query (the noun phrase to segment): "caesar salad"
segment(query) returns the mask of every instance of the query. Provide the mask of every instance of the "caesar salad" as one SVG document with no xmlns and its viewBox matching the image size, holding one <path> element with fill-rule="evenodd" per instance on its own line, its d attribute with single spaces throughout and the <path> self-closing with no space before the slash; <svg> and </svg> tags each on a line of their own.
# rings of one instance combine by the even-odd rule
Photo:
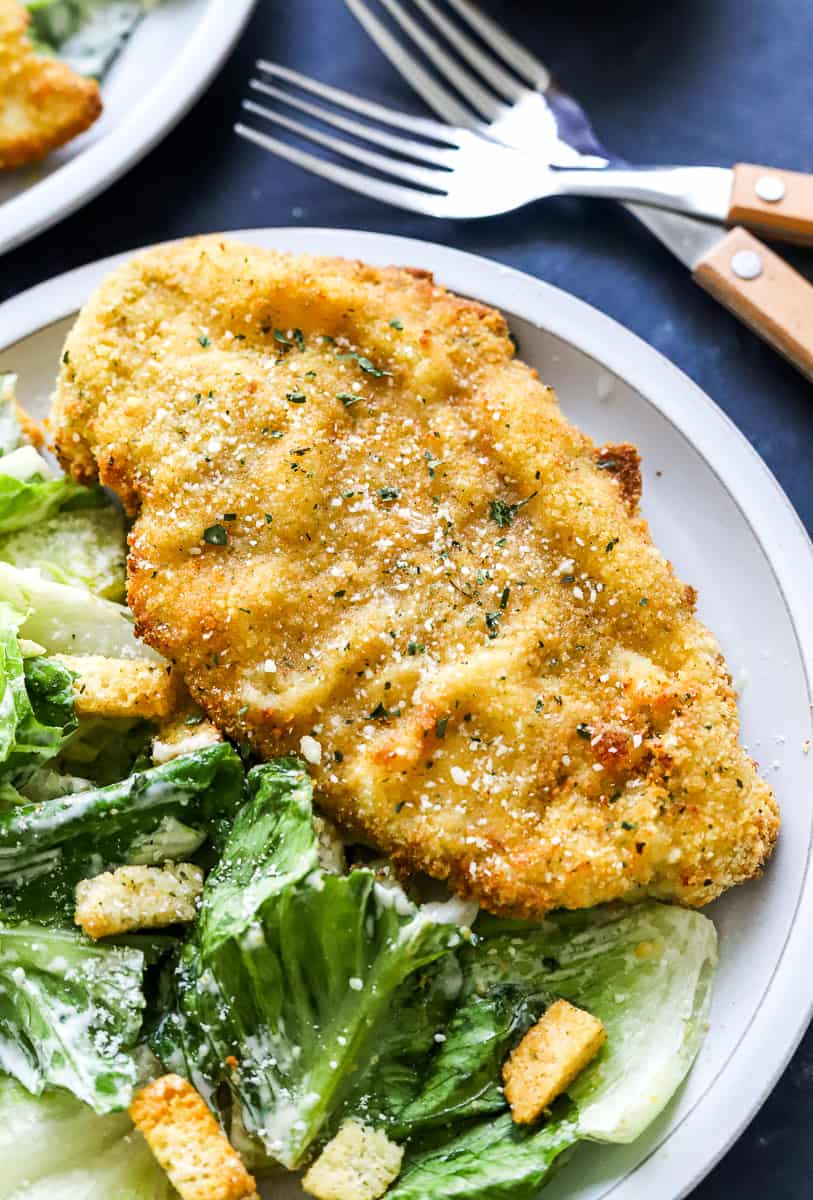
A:
<svg viewBox="0 0 813 1200">
<path fill-rule="evenodd" d="M 417 1200 L 438 1195 L 476 1200 L 529 1200 L 583 1141 L 631 1143 L 668 1104 L 692 1064 L 705 1035 L 716 956 L 715 926 L 701 913 L 654 902 L 555 913 L 535 922 L 500 918 L 396 876 L 390 863 L 350 843 L 317 811 L 307 762 L 288 756 L 257 764 L 247 747 L 229 743 L 190 700 L 172 667 L 138 639 L 125 604 L 126 521 L 118 504 L 100 487 L 85 488 L 58 473 L 40 451 L 38 430 L 15 405 L 13 376 L 0 377 L 0 840 L 0 1200 L 164 1200 L 225 1200 L 253 1196 L 265 1172 L 302 1171 L 304 1192 L 324 1200 Z"/>
</svg>

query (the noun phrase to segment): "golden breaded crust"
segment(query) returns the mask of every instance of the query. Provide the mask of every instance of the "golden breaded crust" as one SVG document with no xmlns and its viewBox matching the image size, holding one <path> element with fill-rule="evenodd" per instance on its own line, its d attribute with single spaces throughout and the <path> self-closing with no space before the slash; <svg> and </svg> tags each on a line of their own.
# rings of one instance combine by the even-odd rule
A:
<svg viewBox="0 0 813 1200">
<path fill-rule="evenodd" d="M 0 0 L 0 169 L 8 169 L 39 160 L 89 127 L 101 113 L 102 103 L 98 85 L 94 80 L 83 78 L 63 63 L 36 55 L 27 33 L 30 18 L 25 8 L 14 0 Z"/>
<path fill-rule="evenodd" d="M 521 1124 L 533 1123 L 557 1097 L 564 1092 L 600 1050 L 606 1040 L 606 1029 L 598 1018 L 564 1000 L 558 1000 L 549 1007 L 541 1018 L 524 1036 L 503 1066 L 505 1096 L 511 1108 L 514 1121 Z"/>
<path fill-rule="evenodd" d="M 172 714 L 177 704 L 181 686 L 177 672 L 163 664 L 93 655 L 79 656 L 57 654 L 53 656 L 78 675 L 74 683 L 75 708 L 78 714 L 111 717 L 140 717 L 146 719 L 165 719 Z"/>
<path fill-rule="evenodd" d="M 168 864 L 162 867 L 141 865 L 126 866 L 80 881 L 76 887 L 74 922 L 90 937 L 97 939 L 139 929 L 160 928 L 177 923 L 193 922 L 197 914 L 197 902 L 203 889 L 203 873 L 200 867 L 189 863 Z"/>
<path fill-rule="evenodd" d="M 130 1116 L 142 1133 L 156 1158 L 183 1200 L 256 1200 L 256 1185 L 202 1098 L 189 1082 L 176 1075 L 168 1074 L 154 1081 L 137 1093 L 130 1107 Z"/>
<path fill-rule="evenodd" d="M 130 538 L 129 595 L 140 635 L 178 665 L 195 699 L 218 725 L 267 756 L 298 751 L 305 737 L 322 809 L 410 869 L 428 871 L 493 910 L 528 915 L 647 895 L 699 906 L 760 871 L 777 835 L 776 800 L 739 744 L 736 697 L 716 640 L 694 615 L 694 591 L 678 580 L 637 512 L 638 456 L 630 445 L 598 448 L 563 416 L 553 393 L 514 354 L 501 314 L 450 294 L 424 274 L 334 259 L 282 255 L 210 237 L 150 249 L 110 275 L 86 305 L 68 339 L 52 417 L 62 463 L 80 480 L 102 478 L 137 516 Z"/>
</svg>

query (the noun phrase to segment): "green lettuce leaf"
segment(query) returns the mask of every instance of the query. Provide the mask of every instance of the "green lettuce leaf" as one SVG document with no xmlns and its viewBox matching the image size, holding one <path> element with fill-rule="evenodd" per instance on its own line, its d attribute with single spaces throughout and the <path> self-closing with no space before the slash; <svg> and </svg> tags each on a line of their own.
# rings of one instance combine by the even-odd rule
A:
<svg viewBox="0 0 813 1200">
<path fill-rule="evenodd" d="M 457 1198 L 461 1200 L 533 1200 L 543 1185 L 549 1182 L 561 1156 L 579 1141 L 578 1117 L 574 1107 L 565 1101 L 556 1105 L 552 1117 L 539 1129 L 516 1126 L 509 1114 L 479 1122 L 441 1144 L 408 1156 L 400 1176 L 387 1194 L 387 1200 L 426 1200 L 430 1197 Z"/>
<path fill-rule="evenodd" d="M 0 534 L 8 534 L 15 531 L 27 530 L 33 525 L 50 517 L 81 491 L 80 486 L 67 477 L 47 478 L 37 474 L 23 480 L 3 472 L 3 465 L 10 461 L 11 456 L 0 460 Z M 31 450 L 32 454 L 38 458 L 36 451 Z M 22 450 L 14 453 L 23 454 Z"/>
<path fill-rule="evenodd" d="M 443 1033 L 437 1036 L 436 1052 L 418 1095 L 399 1113 L 390 1136 L 398 1137 L 399 1132 L 413 1134 L 423 1127 L 449 1123 L 489 1112 L 499 1112 L 506 1107 L 501 1085 L 501 1068 L 505 1059 L 524 1034 L 542 1015 L 550 997 L 530 995 L 525 987 L 514 983 L 496 983 L 482 995 L 472 991 L 460 1002 Z"/>
<path fill-rule="evenodd" d="M 0 1200 L 177 1200 L 177 1195 L 144 1141 L 124 1112 L 101 1116 L 66 1092 L 52 1089 L 35 1098 L 8 1076 L 0 1076 Z"/>
<path fill-rule="evenodd" d="M 0 787 L 14 790 L 21 786 L 35 770 L 58 753 L 77 726 L 72 693 L 72 673 L 60 664 L 38 657 L 23 659 L 18 640 L 18 630 L 23 620 L 22 614 L 0 600 Z"/>
<path fill-rule="evenodd" d="M 516 931 L 488 938 L 488 921 L 476 925 L 484 939 L 481 951 L 466 952 L 467 989 L 475 990 L 507 980 L 544 989 L 593 1013 L 603 1021 L 608 1033 L 606 1047 L 570 1088 L 570 1095 L 578 1105 L 581 1136 L 609 1142 L 632 1142 L 664 1108 L 685 1076 L 698 1051 L 706 1031 L 716 957 L 716 932 L 712 921 L 698 912 L 650 901 L 621 909 L 603 908 L 551 915 L 538 927 L 518 936 Z"/>
<path fill-rule="evenodd" d="M 716 962 L 716 936 L 713 924 L 699 913 L 651 902 L 626 908 L 604 908 L 549 916 L 539 927 L 482 918 L 474 925 L 480 940 L 460 952 L 464 974 L 463 996 L 457 1013 L 463 1015 L 477 996 L 485 1009 L 479 1024 L 489 1027 L 486 1011 L 495 998 L 494 989 L 511 985 L 532 994 L 562 997 L 602 1018 L 608 1031 L 607 1044 L 594 1061 L 579 1075 L 547 1121 L 536 1127 L 516 1127 L 509 1114 L 459 1125 L 422 1137 L 420 1126 L 407 1127 L 410 1110 L 422 1118 L 427 1108 L 431 1111 L 445 1044 L 430 1067 L 418 1097 L 400 1116 L 400 1128 L 411 1136 L 402 1174 L 387 1196 L 393 1200 L 413 1200 L 435 1194 L 466 1200 L 530 1200 L 548 1180 L 561 1155 L 583 1139 L 627 1143 L 640 1135 L 672 1098 L 696 1056 L 707 1026 L 712 976 Z M 462 1077 L 477 1067 L 478 1052 L 467 1054 L 460 1040 L 454 1064 Z M 494 1082 L 500 1080 L 496 1057 Z"/>
<path fill-rule="evenodd" d="M 131 1051 L 140 1031 L 144 1001 L 141 986 L 144 967 L 143 953 L 135 949 L 95 944 L 76 933 L 31 924 L 9 925 L 0 925 L 0 1069 L 17 1078 L 31 1093 L 40 1094 L 46 1086 L 64 1087 L 101 1114 L 127 1106 L 138 1074 Z"/>
<path fill-rule="evenodd" d="M 61 771 L 88 781 L 88 786 L 105 786 L 122 780 L 134 770 L 149 766 L 148 751 L 154 727 L 149 721 L 137 718 L 107 718 L 95 716 L 80 717 L 78 727 L 61 750 L 57 765 Z"/>
<path fill-rule="evenodd" d="M 242 795 L 243 771 L 239 757 L 228 743 L 220 743 L 134 774 L 116 784 L 38 803 L 25 803 L 0 814 L 0 902 L 5 913 L 48 922 L 71 920 L 76 882 L 113 866 L 129 862 L 132 853 L 143 863 L 145 842 L 160 832 L 169 818 L 190 826 L 219 847 Z"/>
<path fill-rule="evenodd" d="M 235 819 L 221 862 L 206 882 L 198 925 L 181 958 L 176 975 L 174 1009 L 160 1024 L 151 1045 L 160 1059 L 188 1075 L 213 1105 L 219 1085 L 229 1086 L 247 1134 L 259 1140 L 268 1155 L 287 1166 L 297 1166 L 328 1127 L 353 1085 L 355 1070 L 375 1057 L 382 1031 L 392 1018 L 391 1006 L 404 982 L 460 942 L 460 929 L 440 907 L 416 908 L 398 886 L 381 884 L 371 870 L 357 869 L 342 877 L 319 869 L 309 778 L 297 760 L 285 759 L 254 769 L 249 776 L 250 799 Z"/>
<path fill-rule="evenodd" d="M 0 522 L 0 560 L 20 568 L 38 568 L 41 573 L 59 583 L 86 588 L 96 595 L 117 602 L 124 601 L 125 587 L 126 540 L 123 511 L 107 499 L 101 489 L 77 488 L 70 505 L 56 515 L 49 516 L 14 532 L 4 532 Z"/>
<path fill-rule="evenodd" d="M 32 15 L 32 36 L 38 46 L 56 53 L 75 70 L 84 75 L 101 78 L 120 52 L 126 41 L 151 4 L 146 0 L 28 0 L 28 8 Z"/>
<path fill-rule="evenodd" d="M 113 657 L 160 660 L 160 656 L 135 637 L 132 616 L 125 607 L 89 593 L 86 588 L 65 585 L 48 578 L 35 568 L 22 568 L 0 561 L 0 598 L 26 615 L 20 627 L 20 635 L 40 645 L 48 652 L 81 655 L 99 654 Z"/>
</svg>

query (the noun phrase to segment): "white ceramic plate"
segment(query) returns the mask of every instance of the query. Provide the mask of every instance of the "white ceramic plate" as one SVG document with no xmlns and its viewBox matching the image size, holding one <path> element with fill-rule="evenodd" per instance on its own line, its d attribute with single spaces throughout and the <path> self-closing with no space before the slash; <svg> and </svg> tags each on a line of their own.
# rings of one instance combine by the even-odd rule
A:
<svg viewBox="0 0 813 1200">
<path fill-rule="evenodd" d="M 519 339 L 521 353 L 558 391 L 564 412 L 598 441 L 634 441 L 643 453 L 645 483 L 643 506 L 658 544 L 671 556 L 681 577 L 699 587 L 701 615 L 719 635 L 733 673 L 742 683 L 743 737 L 778 793 L 783 812 L 783 834 L 765 878 L 733 891 L 709 909 L 721 936 L 721 956 L 709 1036 L 684 1088 L 669 1109 L 640 1141 L 629 1147 L 582 1146 L 545 1194 L 547 1200 L 679 1200 L 700 1180 L 736 1138 L 771 1089 L 801 1037 L 813 1011 L 813 977 L 810 970 L 810 932 L 813 927 L 813 887 L 808 869 L 813 815 L 813 756 L 802 748 L 811 734 L 809 678 L 813 669 L 813 629 L 809 617 L 813 583 L 813 548 L 784 494 L 756 453 L 712 401 L 663 357 L 607 317 L 570 296 L 531 277 L 445 247 L 382 235 L 330 230 L 284 229 L 243 232 L 233 236 L 278 249 L 319 252 L 431 269 L 444 285 L 503 309 Z M 112 258 L 61 276 L 0 306 L 0 368 L 19 371 L 21 400 L 39 414 L 45 413 L 65 334 L 89 291 L 121 258 Z M 301 1194 L 297 1185 L 273 1183 L 275 1200 Z"/>
<path fill-rule="evenodd" d="M 0 174 L 0 255 L 51 226 L 101 192 L 150 150 L 186 113 L 226 58 L 257 0 L 163 0 L 141 21 L 105 79 L 103 87 L 104 113 L 91 129 L 36 165 Z"/>
</svg>

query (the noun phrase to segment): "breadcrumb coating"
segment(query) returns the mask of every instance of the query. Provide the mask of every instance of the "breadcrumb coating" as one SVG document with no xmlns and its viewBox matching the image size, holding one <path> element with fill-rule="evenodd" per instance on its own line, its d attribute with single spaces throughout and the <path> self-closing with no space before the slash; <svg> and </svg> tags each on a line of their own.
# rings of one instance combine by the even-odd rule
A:
<svg viewBox="0 0 813 1200">
<path fill-rule="evenodd" d="M 735 693 L 717 641 L 694 615 L 694 590 L 678 580 L 637 511 L 639 478 L 634 447 L 597 447 L 569 422 L 534 370 L 516 359 L 504 318 L 491 308 L 450 294 L 424 273 L 341 260 L 279 254 L 209 236 L 151 249 L 114 272 L 89 300 L 69 336 L 52 414 L 58 454 L 76 478 L 110 485 L 137 518 L 130 538 L 129 595 L 138 634 L 178 666 L 194 698 L 217 725 L 265 755 L 305 753 L 325 812 L 393 857 L 404 871 L 426 871 L 493 910 L 527 916 L 647 895 L 698 907 L 761 870 L 776 838 L 779 816 L 773 795 L 740 745 Z"/>
</svg>

